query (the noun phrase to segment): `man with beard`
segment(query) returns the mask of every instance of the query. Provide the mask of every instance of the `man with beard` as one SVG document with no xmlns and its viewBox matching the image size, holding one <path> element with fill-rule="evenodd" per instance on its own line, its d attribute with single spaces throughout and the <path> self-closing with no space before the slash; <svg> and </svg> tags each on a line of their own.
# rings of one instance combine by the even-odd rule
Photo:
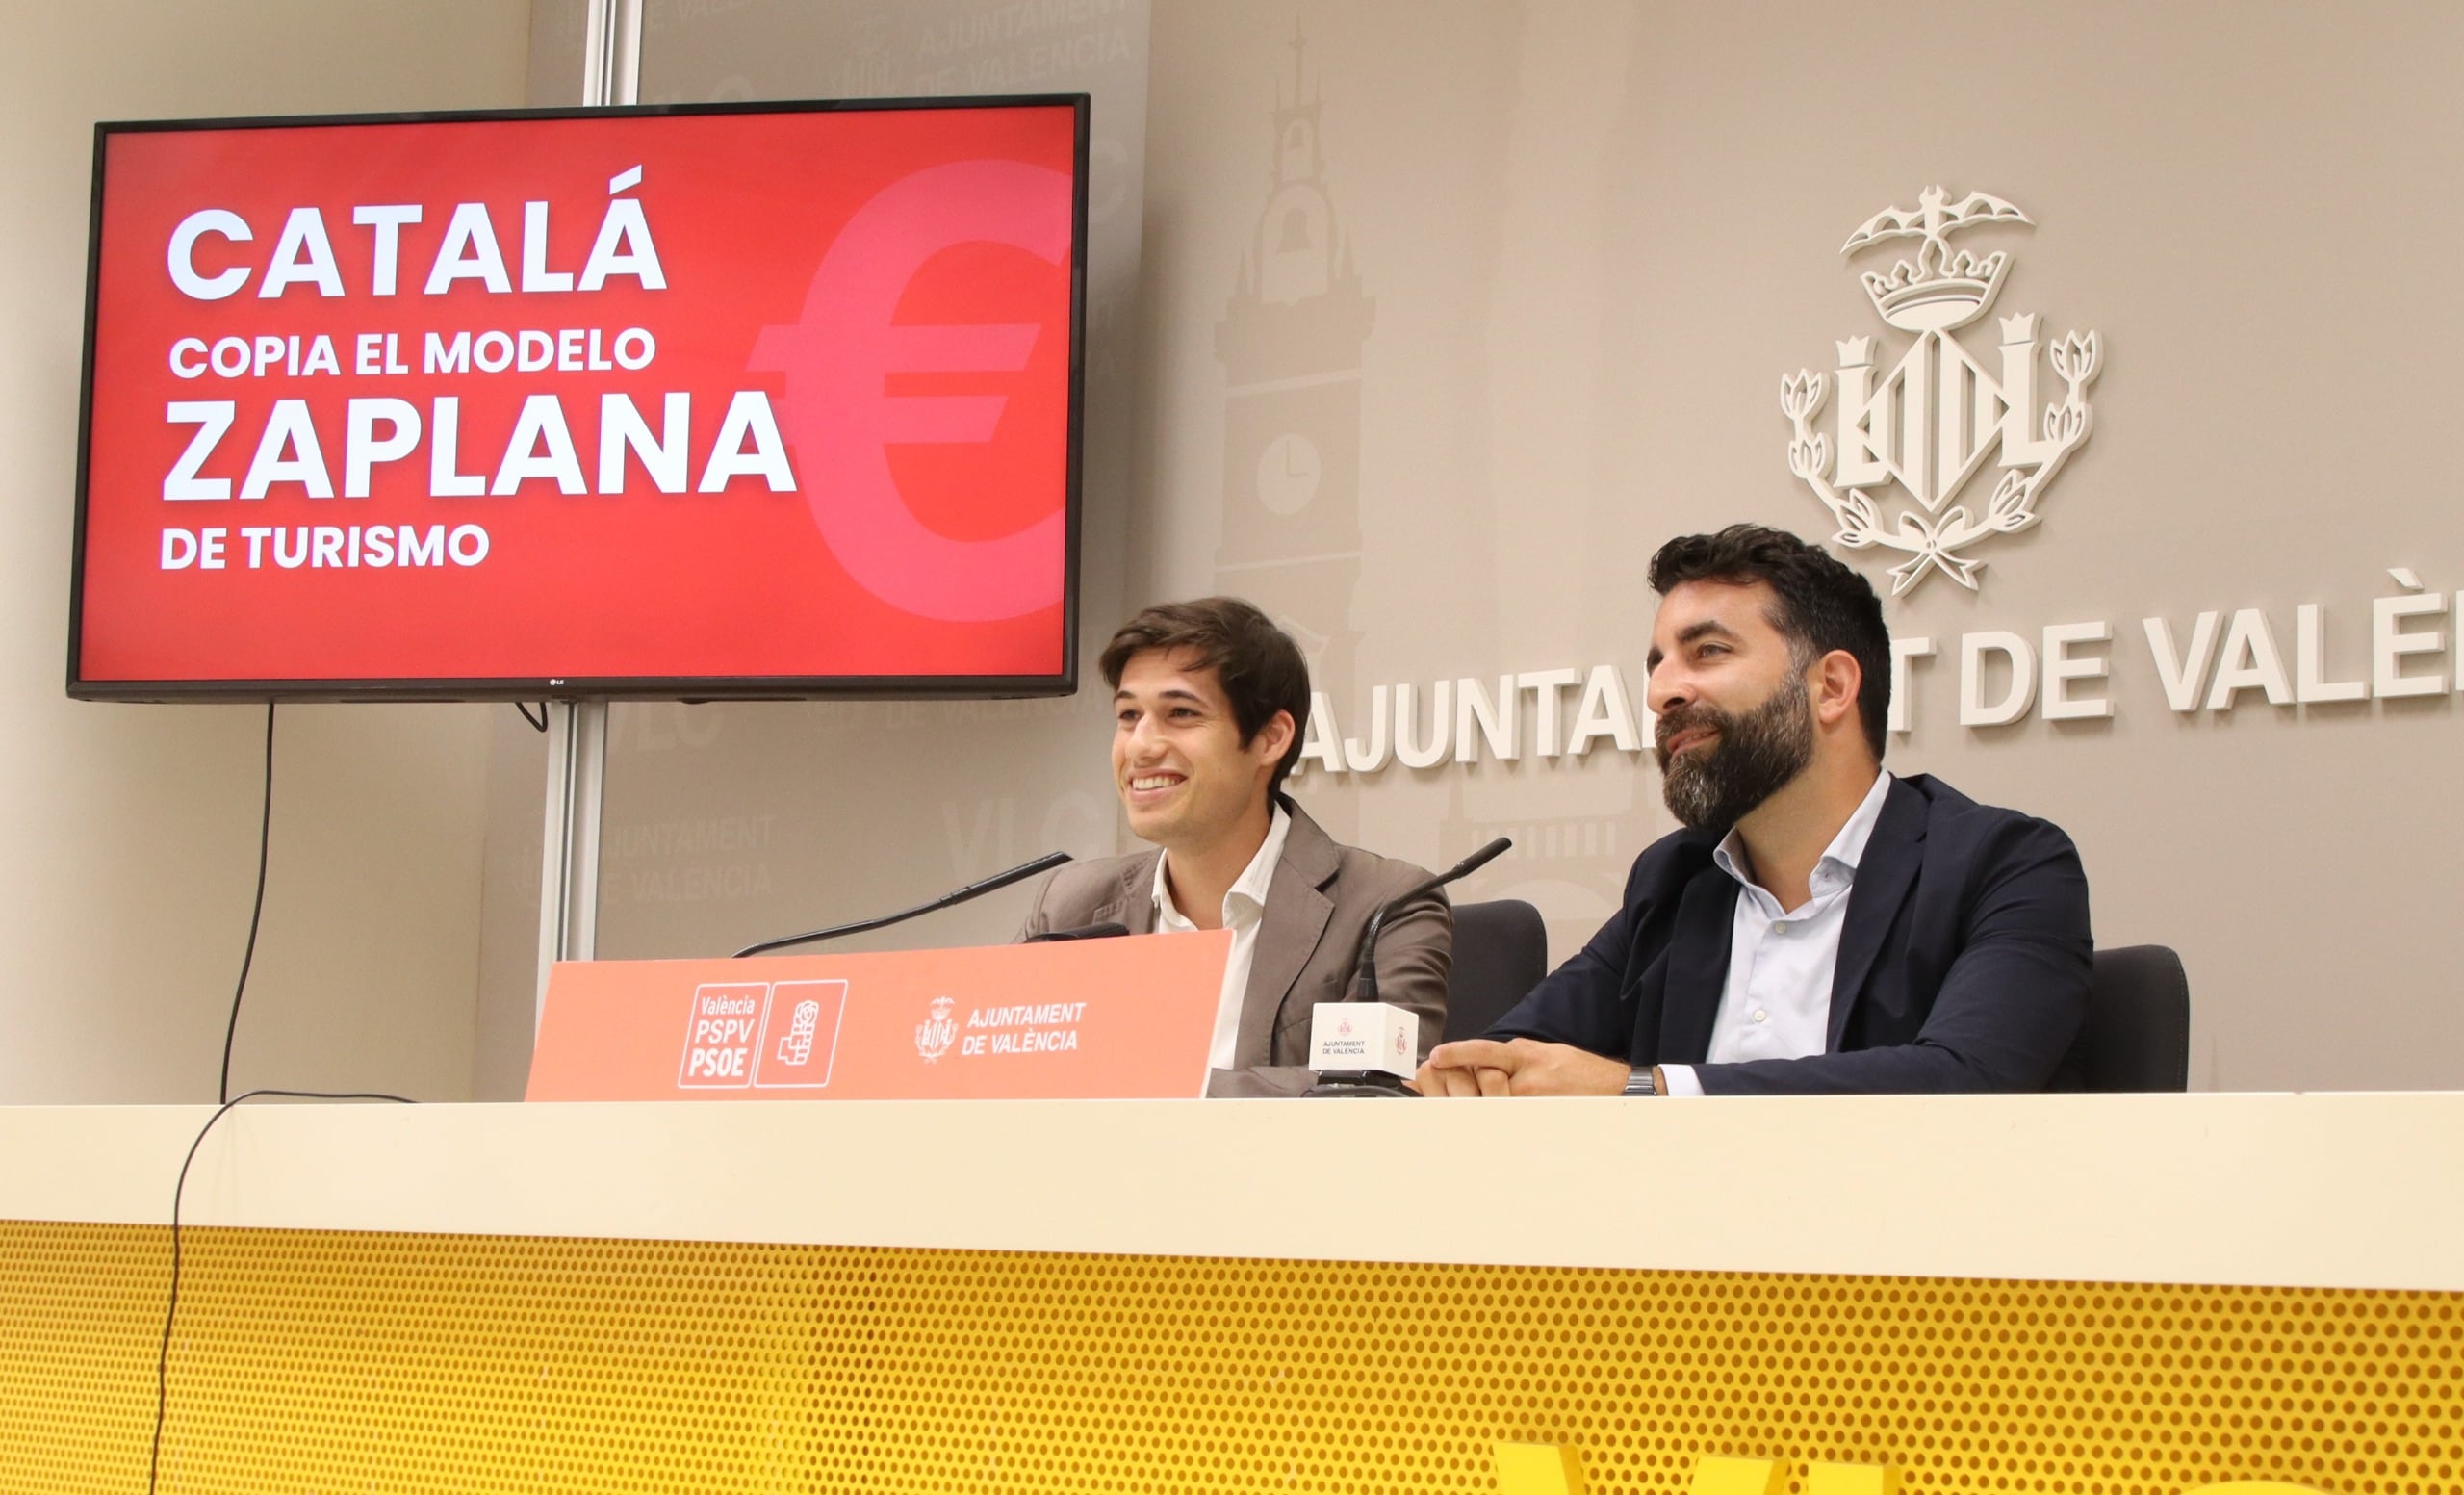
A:
<svg viewBox="0 0 2464 1495">
<path fill-rule="evenodd" d="M 1669 542 L 1652 559 L 1649 581 L 1661 598 L 1650 653 L 1650 693 L 1666 805 L 1685 829 L 1655 842 L 1634 863 L 1620 914 L 1481 1038 L 1439 1045 L 1415 1080 L 1424 1095 L 1796 1094 L 2043 1090 L 2052 1086 L 2085 1015 L 2092 953 L 2086 877 L 2069 838 L 2047 822 L 1973 802 L 1928 775 L 1898 779 L 1882 770 L 1890 683 L 1888 639 L 1879 602 L 1863 579 L 1814 546 L 1767 528 L 1738 526 Z"/>
</svg>

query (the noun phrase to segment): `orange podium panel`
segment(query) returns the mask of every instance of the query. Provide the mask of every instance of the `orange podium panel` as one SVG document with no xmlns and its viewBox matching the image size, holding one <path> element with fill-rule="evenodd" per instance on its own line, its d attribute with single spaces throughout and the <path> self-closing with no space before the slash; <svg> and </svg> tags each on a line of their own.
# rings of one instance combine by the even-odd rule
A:
<svg viewBox="0 0 2464 1495">
<path fill-rule="evenodd" d="M 1218 931 L 962 949 L 763 958 L 557 963 L 551 975 L 527 1084 L 527 1100 L 1174 1098 L 1201 1096 L 1231 934 Z"/>
</svg>

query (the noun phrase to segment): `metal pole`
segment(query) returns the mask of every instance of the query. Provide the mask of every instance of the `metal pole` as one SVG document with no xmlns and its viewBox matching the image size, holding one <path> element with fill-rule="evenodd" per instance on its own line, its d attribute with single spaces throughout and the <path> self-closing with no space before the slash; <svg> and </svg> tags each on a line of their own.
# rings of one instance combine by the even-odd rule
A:
<svg viewBox="0 0 2464 1495">
<path fill-rule="evenodd" d="M 594 959 L 608 707 L 603 699 L 552 704 L 541 891 L 537 1003 L 533 1020 L 543 1011 L 548 978 L 555 961 Z M 588 0 L 581 103 L 586 107 L 634 104 L 638 99 L 642 0 Z"/>
<path fill-rule="evenodd" d="M 543 1005 L 548 976 L 555 961 L 594 959 L 608 703 L 593 700 L 552 704 L 540 911 L 538 1000 Z"/>
<path fill-rule="evenodd" d="M 586 29 L 581 101 L 584 107 L 637 104 L 643 15 L 641 0 L 589 0 Z"/>
</svg>

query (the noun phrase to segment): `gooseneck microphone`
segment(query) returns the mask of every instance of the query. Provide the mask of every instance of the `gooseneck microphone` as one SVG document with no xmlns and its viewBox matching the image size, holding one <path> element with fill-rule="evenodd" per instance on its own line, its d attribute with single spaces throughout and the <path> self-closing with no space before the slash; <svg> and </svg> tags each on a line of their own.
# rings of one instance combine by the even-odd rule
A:
<svg viewBox="0 0 2464 1495">
<path fill-rule="evenodd" d="M 1053 851 L 1025 863 L 966 886 L 935 900 L 893 914 L 758 942 L 734 951 L 734 958 L 744 958 L 798 944 L 884 928 L 977 898 L 1072 861 L 1068 853 Z"/>
<path fill-rule="evenodd" d="M 1387 918 L 1400 907 L 1427 893 L 1471 874 L 1511 847 L 1511 838 L 1501 837 L 1483 846 L 1444 873 L 1431 877 L 1377 909 L 1366 927 L 1356 960 L 1352 983 L 1358 1000 L 1374 1003 L 1380 1000 L 1374 962 L 1375 949 Z"/>
</svg>

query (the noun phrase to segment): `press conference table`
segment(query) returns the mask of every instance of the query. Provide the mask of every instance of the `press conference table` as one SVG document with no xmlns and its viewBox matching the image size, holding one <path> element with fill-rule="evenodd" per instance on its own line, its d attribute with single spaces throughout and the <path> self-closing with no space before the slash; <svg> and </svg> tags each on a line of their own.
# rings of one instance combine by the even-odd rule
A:
<svg viewBox="0 0 2464 1495">
<path fill-rule="evenodd" d="M 1498 1442 L 1574 1446 L 1594 1490 L 1683 1490 L 1703 1455 L 1897 1465 L 1911 1489 L 2186 1490 L 2239 1478 L 2334 1491 L 2451 1490 L 2464 1482 L 2464 1095 L 2274 1095 L 1513 1102 L 948 1102 L 244 1107 L 216 1128 L 192 1169 L 164 1459 L 192 1489 L 1488 1490 Z M 207 1108 L 0 1108 L 0 1437 L 32 1439 L 16 1489 L 87 1489 L 142 1473 L 167 1276 L 170 1184 Z"/>
</svg>

